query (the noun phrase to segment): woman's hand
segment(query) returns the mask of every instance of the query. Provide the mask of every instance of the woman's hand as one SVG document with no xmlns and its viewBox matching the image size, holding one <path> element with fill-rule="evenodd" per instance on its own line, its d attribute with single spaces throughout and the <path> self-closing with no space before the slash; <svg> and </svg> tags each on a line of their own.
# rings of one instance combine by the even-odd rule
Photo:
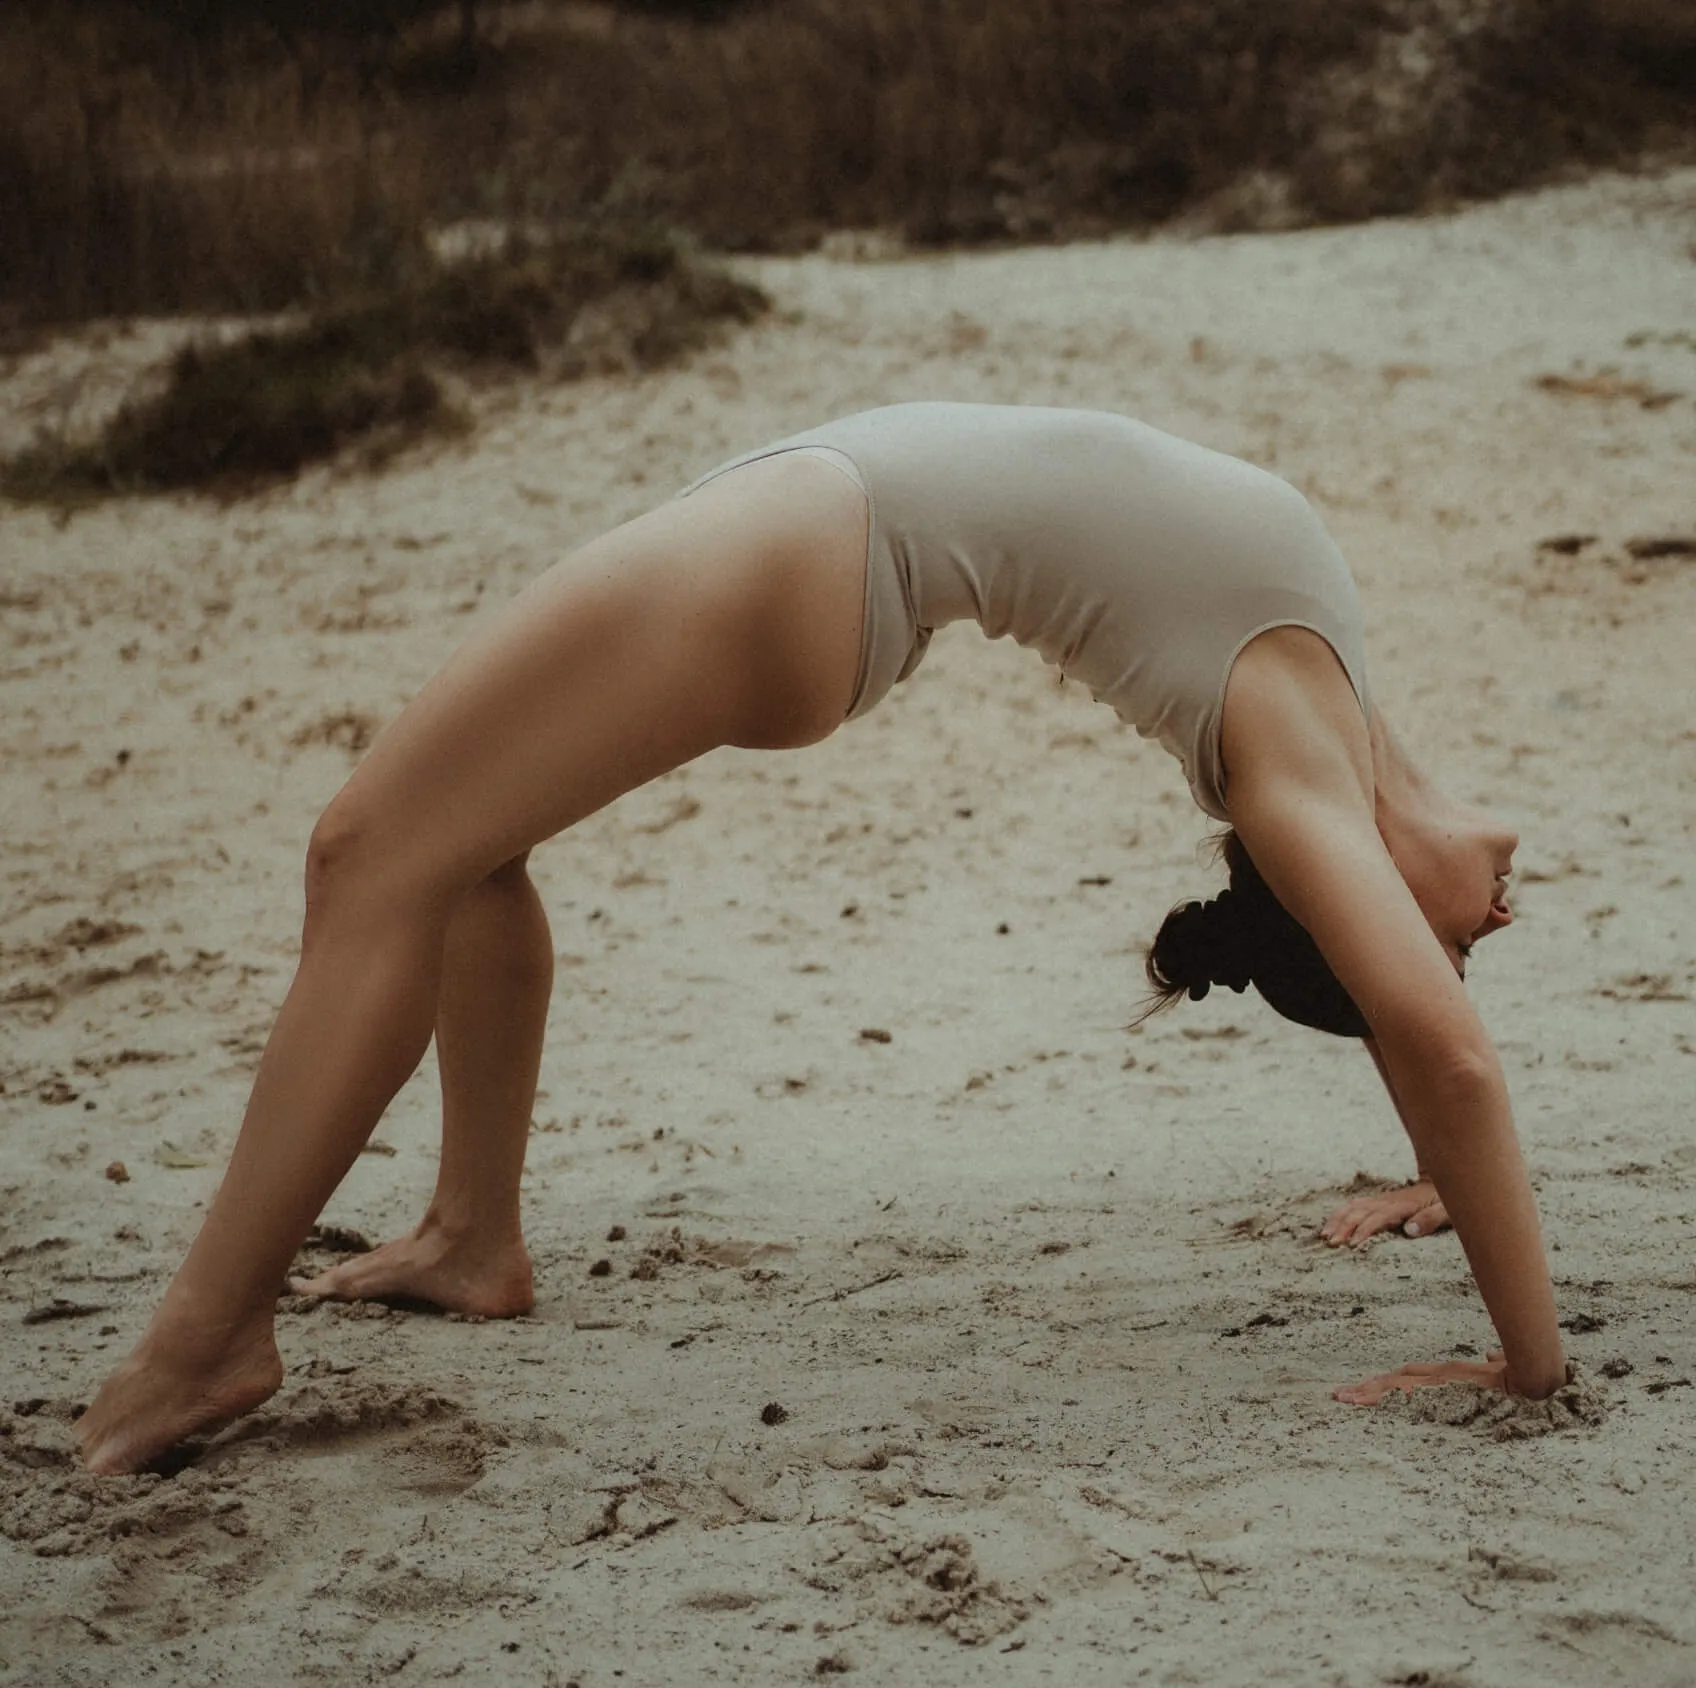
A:
<svg viewBox="0 0 1696 1688">
<path fill-rule="evenodd" d="M 1375 1406 L 1387 1395 L 1398 1392 L 1411 1393 L 1420 1387 L 1434 1387 L 1453 1382 L 1469 1383 L 1481 1388 L 1508 1390 L 1507 1368 L 1503 1352 L 1497 1351 L 1490 1354 L 1485 1362 L 1455 1361 L 1410 1364 L 1333 1391 L 1333 1398 L 1343 1403 L 1360 1406 Z"/>
<path fill-rule="evenodd" d="M 1363 1246 L 1372 1236 L 1398 1226 L 1410 1237 L 1428 1235 L 1449 1225 L 1448 1214 L 1430 1178 L 1421 1177 L 1406 1185 L 1357 1197 L 1336 1210 L 1320 1228 L 1320 1236 L 1329 1246 Z"/>
</svg>

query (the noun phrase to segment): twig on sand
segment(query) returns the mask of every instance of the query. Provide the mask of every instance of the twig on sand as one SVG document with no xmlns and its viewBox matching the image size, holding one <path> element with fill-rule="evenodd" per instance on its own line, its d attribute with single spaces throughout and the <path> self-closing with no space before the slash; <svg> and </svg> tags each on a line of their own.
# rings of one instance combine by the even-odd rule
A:
<svg viewBox="0 0 1696 1688">
<path fill-rule="evenodd" d="M 1209 1601 L 1217 1601 L 1219 1597 L 1217 1593 L 1209 1584 L 1199 1562 L 1192 1549 L 1186 1549 L 1186 1556 L 1194 1569 Z"/>
<path fill-rule="evenodd" d="M 827 1302 L 838 1302 L 850 1296 L 856 1295 L 901 1277 L 901 1270 L 891 1270 L 863 1283 L 841 1289 L 805 1301 L 800 1305 L 805 1308 Z"/>
<path fill-rule="evenodd" d="M 93 1316 L 108 1310 L 107 1304 L 83 1304 L 67 1298 L 56 1296 L 47 1304 L 30 1309 L 23 1316 L 22 1323 L 28 1325 Z"/>
</svg>

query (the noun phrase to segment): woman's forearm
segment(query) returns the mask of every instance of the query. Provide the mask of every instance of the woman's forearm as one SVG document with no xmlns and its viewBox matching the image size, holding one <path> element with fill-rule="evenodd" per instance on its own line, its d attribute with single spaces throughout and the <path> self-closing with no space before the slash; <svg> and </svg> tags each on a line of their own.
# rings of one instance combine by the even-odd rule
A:
<svg viewBox="0 0 1696 1688">
<path fill-rule="evenodd" d="M 1505 1082 L 1493 1053 L 1475 1060 L 1443 1063 L 1441 1070 L 1389 1057 L 1388 1073 L 1422 1171 L 1433 1180 L 1507 1355 L 1509 1389 L 1535 1398 L 1549 1394 L 1565 1380 L 1565 1368 L 1552 1289 L 1535 1204 L 1513 1122 Z"/>
<path fill-rule="evenodd" d="M 1414 1132 L 1409 1122 L 1381 1051 L 1375 1039 L 1368 1038 L 1363 1041 L 1382 1082 L 1396 1114 L 1415 1150 L 1415 1174 L 1412 1183 L 1433 1182 L 1430 1172 L 1421 1159 L 1414 1137 Z"/>
</svg>

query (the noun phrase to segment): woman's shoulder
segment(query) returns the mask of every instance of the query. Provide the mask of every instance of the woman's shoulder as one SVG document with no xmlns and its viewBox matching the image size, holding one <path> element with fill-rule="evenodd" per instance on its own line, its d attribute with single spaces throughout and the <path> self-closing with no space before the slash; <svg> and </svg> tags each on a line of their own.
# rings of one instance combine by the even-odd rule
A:
<svg viewBox="0 0 1696 1688">
<path fill-rule="evenodd" d="M 1244 792 L 1269 782 L 1294 783 L 1314 795 L 1324 791 L 1351 805 L 1360 803 L 1370 815 L 1374 796 L 1370 728 L 1352 681 L 1332 643 L 1308 627 L 1291 625 L 1273 627 L 1257 635 L 1238 655 L 1226 684 L 1219 739 L 1233 812 Z"/>
</svg>

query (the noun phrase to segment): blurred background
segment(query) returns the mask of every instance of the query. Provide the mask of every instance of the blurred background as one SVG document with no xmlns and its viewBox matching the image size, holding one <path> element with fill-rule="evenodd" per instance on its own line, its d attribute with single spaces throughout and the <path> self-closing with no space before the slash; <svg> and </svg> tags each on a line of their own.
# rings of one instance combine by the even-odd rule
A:
<svg viewBox="0 0 1696 1688">
<path fill-rule="evenodd" d="M 119 313 L 274 309 L 381 276 L 419 251 L 429 228 L 471 219 L 639 218 L 678 226 L 724 249 L 795 249 L 841 227 L 887 227 L 913 242 L 1030 241 L 1155 224 L 1237 189 L 1219 220 L 1241 227 L 1342 221 L 1429 209 L 1696 141 L 1696 8 L 1682 0 L 853 0 L 524 0 L 168 0 L 14 0 L 0 9 L 0 298 L 13 322 Z"/>
<path fill-rule="evenodd" d="M 614 361 L 651 365 L 691 339 L 695 319 L 749 314 L 759 301 L 693 261 L 695 251 L 802 251 L 843 230 L 871 235 L 883 248 L 1060 240 L 1187 221 L 1198 230 L 1285 228 L 1436 209 L 1596 167 L 1696 155 L 1696 8 L 1686 0 L 794 0 L 175 0 L 6 0 L 0 7 L 0 331 L 15 350 L 50 326 L 140 314 L 340 311 L 341 350 L 364 341 L 351 411 L 323 431 L 331 439 L 364 408 L 391 420 L 440 408 L 428 373 L 395 364 L 403 345 L 527 363 L 565 336 L 585 301 L 639 282 L 651 301 L 620 339 Z M 239 465 L 222 446 L 188 464 L 128 462 L 118 441 L 102 471 L 157 485 Z M 225 401 L 254 371 L 198 369 Z M 15 495 L 42 480 L 40 459 L 5 477 Z"/>
</svg>

